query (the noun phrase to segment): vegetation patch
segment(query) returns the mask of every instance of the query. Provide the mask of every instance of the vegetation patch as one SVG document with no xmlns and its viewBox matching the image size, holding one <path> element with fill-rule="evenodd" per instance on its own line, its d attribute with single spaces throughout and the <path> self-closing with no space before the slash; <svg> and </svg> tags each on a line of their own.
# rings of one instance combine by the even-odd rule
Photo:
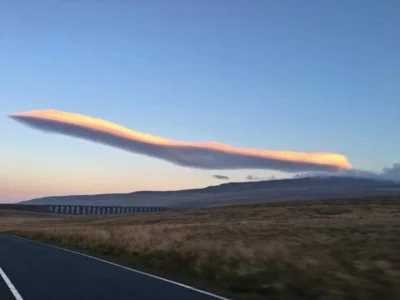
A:
<svg viewBox="0 0 400 300">
<path fill-rule="evenodd" d="M 281 206 L 257 205 L 257 210 L 252 206 L 218 208 L 199 211 L 187 211 L 102 217 L 70 217 L 62 216 L 44 217 L 31 214 L 4 214 L 0 216 L 0 230 L 33 239 L 70 247 L 114 260 L 191 284 L 237 299 L 400 299 L 400 222 L 399 217 L 400 205 L 375 205 L 366 207 L 361 205 L 335 206 L 324 207 L 316 206 L 291 207 L 286 204 Z"/>
</svg>

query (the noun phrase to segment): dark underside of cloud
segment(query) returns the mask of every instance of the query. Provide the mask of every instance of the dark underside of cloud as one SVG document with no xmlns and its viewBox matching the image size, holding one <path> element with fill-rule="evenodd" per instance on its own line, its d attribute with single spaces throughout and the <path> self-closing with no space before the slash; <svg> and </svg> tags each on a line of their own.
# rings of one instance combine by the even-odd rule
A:
<svg viewBox="0 0 400 300">
<path fill-rule="evenodd" d="M 339 167 L 332 165 L 272 158 L 240 153 L 231 153 L 208 147 L 197 147 L 181 145 L 167 144 L 162 145 L 154 143 L 140 141 L 95 129 L 85 127 L 79 124 L 72 124 L 53 120 L 13 115 L 11 118 L 33 128 L 48 132 L 70 136 L 98 143 L 108 145 L 120 149 L 135 153 L 140 154 L 167 161 L 180 166 L 202 169 L 218 170 L 229 169 L 262 169 L 277 170 L 287 172 L 338 171 Z"/>
<path fill-rule="evenodd" d="M 228 176 L 222 175 L 213 175 L 212 177 L 219 180 L 229 180 L 230 178 Z"/>
</svg>

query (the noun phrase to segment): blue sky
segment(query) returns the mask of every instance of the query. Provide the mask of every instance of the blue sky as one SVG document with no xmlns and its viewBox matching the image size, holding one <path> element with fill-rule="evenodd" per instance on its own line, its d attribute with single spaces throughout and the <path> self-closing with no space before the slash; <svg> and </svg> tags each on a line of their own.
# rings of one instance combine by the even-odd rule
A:
<svg viewBox="0 0 400 300">
<path fill-rule="evenodd" d="M 378 170 L 400 160 L 398 132 L 400 128 L 400 37 L 397 32 L 400 27 L 400 1 L 266 1 L 212 0 L 104 1 L 11 1 L 5 0 L 0 11 L 0 121 L 2 148 L 0 159 L 0 201 L 12 201 L 45 195 L 82 193 L 123 192 L 146 189 L 173 189 L 197 187 L 221 183 L 211 176 L 223 173 L 235 181 L 243 181 L 247 175 L 283 177 L 287 174 L 265 170 L 205 171 L 179 167 L 166 162 L 75 139 L 36 132 L 7 118 L 9 113 L 46 109 L 74 112 L 108 120 L 138 131 L 182 141 L 212 141 L 245 148 L 344 153 L 357 169 Z"/>
</svg>

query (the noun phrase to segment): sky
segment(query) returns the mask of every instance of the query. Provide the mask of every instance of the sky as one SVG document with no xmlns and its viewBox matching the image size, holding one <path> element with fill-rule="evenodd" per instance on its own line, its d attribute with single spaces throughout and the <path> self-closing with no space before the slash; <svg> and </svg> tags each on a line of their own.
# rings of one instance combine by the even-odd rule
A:
<svg viewBox="0 0 400 300">
<path fill-rule="evenodd" d="M 192 142 L 216 142 L 236 147 L 276 151 L 317 152 L 339 153 L 345 155 L 356 169 L 377 171 L 400 161 L 398 132 L 400 127 L 400 37 L 397 33 L 400 26 L 400 2 L 396 0 L 376 1 L 263 1 L 216 0 L 90 1 L 4 1 L 0 12 L 0 202 L 11 202 L 49 195 L 86 194 L 143 190 L 167 190 L 201 187 L 227 182 L 213 175 L 227 176 L 231 181 L 244 181 L 248 178 L 283 178 L 294 175 L 267 169 L 203 170 L 174 165 L 169 162 L 62 135 L 52 135 L 30 129 L 7 117 L 11 113 L 50 109 L 81 114 L 110 121 L 137 131 L 179 141 Z"/>
</svg>

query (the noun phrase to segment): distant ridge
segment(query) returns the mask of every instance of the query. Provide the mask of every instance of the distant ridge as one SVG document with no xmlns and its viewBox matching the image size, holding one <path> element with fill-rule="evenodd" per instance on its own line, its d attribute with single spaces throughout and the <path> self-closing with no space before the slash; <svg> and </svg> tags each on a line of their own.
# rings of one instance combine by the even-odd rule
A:
<svg viewBox="0 0 400 300">
<path fill-rule="evenodd" d="M 229 205 L 287 201 L 323 199 L 332 198 L 362 197 L 369 196 L 400 194 L 400 184 L 392 181 L 350 177 L 326 176 L 312 177 L 249 182 L 235 182 L 195 189 L 168 191 L 140 191 L 129 193 L 122 193 L 87 195 L 56 196 L 39 198 L 21 202 L 21 204 L 59 204 L 92 205 L 131 205 L 162 206 L 172 208 L 198 208 Z"/>
</svg>

